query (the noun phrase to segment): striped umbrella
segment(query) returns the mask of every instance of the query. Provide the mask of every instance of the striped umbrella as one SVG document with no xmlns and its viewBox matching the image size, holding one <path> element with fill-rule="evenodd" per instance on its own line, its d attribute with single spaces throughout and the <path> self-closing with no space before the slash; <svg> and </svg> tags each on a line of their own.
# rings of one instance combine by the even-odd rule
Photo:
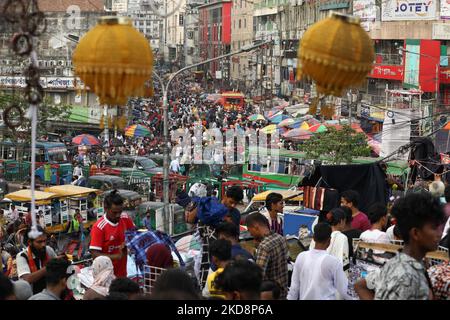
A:
<svg viewBox="0 0 450 320">
<path fill-rule="evenodd" d="M 270 118 L 270 122 L 277 124 L 281 122 L 286 119 L 290 118 L 289 116 L 281 114 L 279 114 L 275 116 Z"/>
<path fill-rule="evenodd" d="M 296 119 L 291 118 L 287 118 L 280 122 L 277 126 L 280 127 L 286 127 L 291 125 L 295 123 Z"/>
<path fill-rule="evenodd" d="M 91 135 L 87 134 L 83 134 L 76 136 L 72 139 L 72 143 L 76 145 L 90 145 L 88 146 L 95 145 L 100 145 L 101 143 L 101 141 L 95 137 Z"/>
<path fill-rule="evenodd" d="M 129 137 L 143 137 L 150 136 L 151 133 L 149 128 L 143 125 L 137 124 L 129 126 L 126 128 L 125 129 L 125 135 Z"/>
<path fill-rule="evenodd" d="M 259 120 L 263 121 L 266 120 L 263 115 L 259 114 L 254 114 L 248 117 L 250 118 L 247 118 L 251 121 L 261 121 Z"/>
<path fill-rule="evenodd" d="M 299 128 L 295 129 L 293 129 L 283 134 L 283 137 L 287 138 L 304 139 L 308 139 L 310 138 L 312 134 L 309 131 Z"/>
<path fill-rule="evenodd" d="M 322 124 L 318 124 L 311 126 L 308 130 L 311 132 L 315 133 L 319 133 L 326 132 L 327 130 L 326 126 L 325 126 Z"/>
</svg>

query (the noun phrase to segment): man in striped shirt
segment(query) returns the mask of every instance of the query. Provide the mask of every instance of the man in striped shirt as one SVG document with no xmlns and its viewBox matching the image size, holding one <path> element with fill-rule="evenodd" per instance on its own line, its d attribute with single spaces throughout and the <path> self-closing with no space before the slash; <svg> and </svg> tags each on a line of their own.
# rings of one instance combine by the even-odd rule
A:
<svg viewBox="0 0 450 320">
<path fill-rule="evenodd" d="M 282 236 L 269 230 L 267 219 L 260 213 L 252 213 L 247 217 L 246 222 L 248 230 L 259 244 L 256 250 L 255 259 L 256 257 L 256 264 L 260 266 L 263 271 L 263 281 L 270 280 L 275 281 L 279 286 L 281 290 L 280 298 L 285 299 L 287 295 L 288 279 L 288 249 L 286 239 Z"/>
</svg>

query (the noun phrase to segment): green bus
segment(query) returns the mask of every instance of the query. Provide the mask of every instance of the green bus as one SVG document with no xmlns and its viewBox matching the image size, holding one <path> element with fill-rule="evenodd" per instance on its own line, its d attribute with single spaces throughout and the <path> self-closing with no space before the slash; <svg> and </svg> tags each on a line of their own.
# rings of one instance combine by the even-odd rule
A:
<svg viewBox="0 0 450 320">
<path fill-rule="evenodd" d="M 246 150 L 245 162 L 242 168 L 242 178 L 272 185 L 271 188 L 286 189 L 293 186 L 297 186 L 302 180 L 305 175 L 312 170 L 314 160 L 306 159 L 306 153 L 297 151 L 292 151 L 284 149 L 279 149 L 277 153 L 271 155 L 278 157 L 278 167 L 275 162 L 270 159 L 271 151 L 263 148 L 261 153 L 268 156 L 263 159 L 267 160 L 265 164 L 261 164 L 259 160 L 261 149 L 251 147 Z M 392 160 L 387 162 L 387 173 L 393 175 L 406 177 L 409 167 L 408 162 L 400 160 Z M 360 157 L 352 159 L 352 164 L 359 164 L 372 163 L 383 160 L 381 158 Z M 321 157 L 322 162 L 326 163 L 329 158 L 325 157 Z"/>
</svg>

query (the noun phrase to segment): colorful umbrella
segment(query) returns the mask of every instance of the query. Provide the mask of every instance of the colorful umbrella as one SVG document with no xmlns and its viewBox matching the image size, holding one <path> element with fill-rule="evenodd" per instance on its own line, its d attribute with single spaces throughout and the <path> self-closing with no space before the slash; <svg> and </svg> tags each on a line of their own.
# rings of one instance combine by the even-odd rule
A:
<svg viewBox="0 0 450 320">
<path fill-rule="evenodd" d="M 311 132 L 308 131 L 300 128 L 296 128 L 298 129 L 293 129 L 283 134 L 283 137 L 288 138 L 305 139 L 309 139 L 311 136 Z"/>
<path fill-rule="evenodd" d="M 277 124 L 281 122 L 286 119 L 290 118 L 289 116 L 281 114 L 279 114 L 275 116 L 270 118 L 270 122 Z"/>
<path fill-rule="evenodd" d="M 305 121 L 301 124 L 300 129 L 307 130 L 310 128 L 309 124 Z"/>
<path fill-rule="evenodd" d="M 275 108 L 269 111 L 270 112 L 265 112 L 265 117 L 267 118 L 271 118 L 278 115 L 282 113 L 282 111 L 280 110 L 278 110 Z"/>
<path fill-rule="evenodd" d="M 262 121 L 266 120 L 263 115 L 259 114 L 254 114 L 248 117 L 250 118 L 247 118 L 251 121 Z"/>
<path fill-rule="evenodd" d="M 129 127 L 125 128 L 125 135 L 129 137 L 143 137 L 150 136 L 150 130 L 148 127 L 138 124 L 134 124 L 136 125 L 127 126 Z"/>
<path fill-rule="evenodd" d="M 281 127 L 286 127 L 291 125 L 295 123 L 296 119 L 290 118 L 288 118 L 284 120 L 279 123 L 278 125 L 279 129 Z"/>
<path fill-rule="evenodd" d="M 320 124 L 320 121 L 314 118 L 311 118 L 307 120 L 307 122 L 310 126 L 314 126 L 315 125 Z"/>
<path fill-rule="evenodd" d="M 331 123 L 327 121 L 327 123 L 323 124 L 327 127 L 333 127 L 337 130 L 341 130 L 343 126 L 343 125 L 336 123 Z M 351 126 L 351 128 L 355 130 L 356 132 L 360 133 L 364 133 L 364 132 L 361 128 L 359 124 L 355 123 L 352 123 Z"/>
<path fill-rule="evenodd" d="M 318 124 L 311 126 L 308 130 L 311 132 L 315 133 L 319 133 L 326 132 L 327 130 L 326 126 L 322 124 Z"/>
<path fill-rule="evenodd" d="M 72 143 L 78 145 L 100 145 L 101 143 L 101 141 L 95 137 L 91 135 L 87 134 L 82 134 L 77 136 L 76 136 L 72 139 Z"/>
<path fill-rule="evenodd" d="M 261 129 L 261 131 L 267 134 L 272 134 L 277 131 L 277 126 L 274 124 L 270 124 L 272 125 L 269 125 Z"/>
</svg>

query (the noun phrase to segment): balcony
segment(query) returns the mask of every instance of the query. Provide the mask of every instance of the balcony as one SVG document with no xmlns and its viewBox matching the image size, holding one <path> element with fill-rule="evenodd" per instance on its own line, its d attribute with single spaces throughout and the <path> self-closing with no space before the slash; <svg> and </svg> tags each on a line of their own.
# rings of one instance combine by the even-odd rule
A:
<svg viewBox="0 0 450 320">
<path fill-rule="evenodd" d="M 394 53 L 395 54 L 376 53 L 375 64 L 380 65 L 403 65 L 403 55 Z"/>
</svg>

